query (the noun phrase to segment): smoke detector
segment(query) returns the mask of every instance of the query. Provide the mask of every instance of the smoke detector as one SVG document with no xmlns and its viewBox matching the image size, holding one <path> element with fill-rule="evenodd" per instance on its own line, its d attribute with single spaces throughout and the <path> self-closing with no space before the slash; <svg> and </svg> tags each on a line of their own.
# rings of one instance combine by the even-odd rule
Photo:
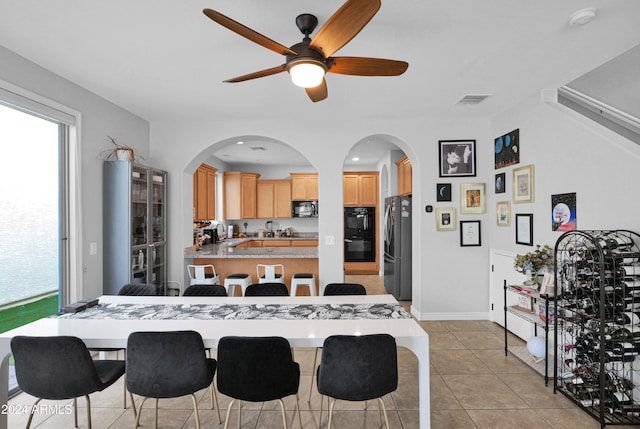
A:
<svg viewBox="0 0 640 429">
<path fill-rule="evenodd" d="M 586 9 L 579 10 L 575 12 L 569 16 L 569 21 L 568 21 L 571 26 L 579 26 L 584 25 L 591 21 L 596 15 L 596 8 L 584 8 Z"/>
</svg>

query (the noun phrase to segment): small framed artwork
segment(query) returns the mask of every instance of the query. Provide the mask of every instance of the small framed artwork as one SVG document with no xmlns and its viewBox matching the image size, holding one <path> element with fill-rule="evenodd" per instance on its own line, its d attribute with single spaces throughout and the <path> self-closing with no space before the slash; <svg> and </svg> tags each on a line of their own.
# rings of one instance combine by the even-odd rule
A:
<svg viewBox="0 0 640 429">
<path fill-rule="evenodd" d="M 456 228 L 456 209 L 452 207 L 450 208 L 436 208 L 436 229 L 439 231 L 454 231 Z"/>
<path fill-rule="evenodd" d="M 506 226 L 510 226 L 511 222 L 511 211 L 510 202 L 506 201 L 498 202 L 497 201 L 496 206 L 497 225 L 502 227 Z"/>
<path fill-rule="evenodd" d="M 531 164 L 526 166 L 520 167 L 513 170 L 513 199 L 514 203 L 530 203 L 534 202 L 534 166 Z"/>
<path fill-rule="evenodd" d="M 551 196 L 552 218 L 552 230 L 561 232 L 577 230 L 576 193 L 567 193 L 565 194 L 557 194 Z"/>
<path fill-rule="evenodd" d="M 485 213 L 486 209 L 486 198 L 485 183 L 475 183 L 473 184 L 460 184 L 461 213 L 468 214 L 478 214 Z"/>
<path fill-rule="evenodd" d="M 464 247 L 471 246 L 481 246 L 481 220 L 474 220 L 472 221 L 460 221 L 460 246 Z"/>
<path fill-rule="evenodd" d="M 498 169 L 519 163 L 520 152 L 519 145 L 519 128 L 499 137 L 494 140 L 494 147 L 495 169 Z"/>
<path fill-rule="evenodd" d="M 495 194 L 505 193 L 506 191 L 506 174 L 504 173 L 500 173 L 495 175 L 495 180 L 494 184 L 495 186 L 494 191 L 495 189 Z"/>
<path fill-rule="evenodd" d="M 516 244 L 521 244 L 531 246 L 533 246 L 533 214 L 515 214 L 516 228 Z"/>
<path fill-rule="evenodd" d="M 451 183 L 439 183 L 436 185 L 437 193 L 437 201 L 448 202 L 452 201 L 451 187 Z"/>
<path fill-rule="evenodd" d="M 475 148 L 476 140 L 439 140 L 439 160 L 440 164 L 439 169 L 440 177 L 471 177 L 476 176 L 476 161 Z"/>
</svg>

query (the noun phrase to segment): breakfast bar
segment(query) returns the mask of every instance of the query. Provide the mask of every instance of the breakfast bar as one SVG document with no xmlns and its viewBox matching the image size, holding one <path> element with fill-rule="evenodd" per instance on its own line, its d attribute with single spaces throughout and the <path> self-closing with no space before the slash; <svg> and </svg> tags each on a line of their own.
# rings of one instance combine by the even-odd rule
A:
<svg viewBox="0 0 640 429">
<path fill-rule="evenodd" d="M 253 282 L 257 284 L 256 265 L 261 264 L 283 264 L 285 271 L 285 284 L 290 288 L 292 276 L 297 273 L 309 273 L 315 276 L 317 286 L 319 282 L 317 239 L 303 236 L 292 238 L 247 238 L 229 239 L 221 243 L 205 245 L 197 251 L 193 246 L 186 248 L 184 253 L 185 264 L 204 265 L 213 264 L 222 284 L 227 276 L 234 273 L 245 273 L 251 275 Z M 300 290 L 300 294 L 308 294 L 307 288 Z M 236 290 L 237 295 L 240 290 Z"/>
</svg>

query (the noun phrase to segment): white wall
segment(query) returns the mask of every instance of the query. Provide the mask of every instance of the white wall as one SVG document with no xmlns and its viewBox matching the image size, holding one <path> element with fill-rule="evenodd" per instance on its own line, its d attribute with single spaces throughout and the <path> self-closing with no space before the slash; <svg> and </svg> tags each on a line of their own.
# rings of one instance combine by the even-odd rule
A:
<svg viewBox="0 0 640 429">
<path fill-rule="evenodd" d="M 527 251 L 532 247 L 515 244 L 514 213 L 534 213 L 534 244 L 554 244 L 562 233 L 551 231 L 551 195 L 577 192 L 577 228 L 582 229 L 621 229 L 640 230 L 640 201 L 634 188 L 640 181 L 640 146 L 608 130 L 594 122 L 553 101 L 542 101 L 541 96 L 524 101 L 518 106 L 493 119 L 491 123 L 491 134 L 496 137 L 515 129 L 520 128 L 520 164 L 494 171 L 507 173 L 507 193 L 495 195 L 491 191 L 491 233 L 492 247 L 520 253 Z M 496 227 L 495 202 L 512 199 L 512 169 L 533 163 L 535 167 L 535 204 L 512 204 L 512 227 Z"/>
<path fill-rule="evenodd" d="M 191 223 L 192 173 L 216 144 L 220 144 L 249 135 L 264 135 L 294 147 L 312 163 L 319 173 L 319 196 L 321 211 L 318 227 L 320 240 L 320 276 L 324 284 L 343 280 L 342 218 L 343 210 L 342 184 L 343 161 L 353 145 L 372 135 L 386 135 L 409 156 L 413 166 L 414 202 L 414 279 L 413 310 L 420 318 L 486 318 L 489 295 L 487 270 L 488 262 L 488 241 L 478 248 L 460 248 L 458 232 L 450 233 L 435 232 L 435 215 L 424 213 L 425 204 L 435 204 L 435 184 L 441 181 L 438 177 L 438 139 L 478 139 L 478 165 L 490 165 L 493 140 L 488 138 L 487 122 L 482 120 L 446 121 L 429 120 L 424 118 L 367 121 L 350 118 L 349 121 L 333 123 L 319 131 L 312 121 L 294 125 L 272 121 L 248 123 L 244 121 L 216 123 L 209 120 L 181 122 L 158 122 L 151 125 L 152 156 L 158 167 L 170 170 L 169 186 L 171 230 L 170 279 L 182 278 L 184 248 L 191 245 Z M 492 177 L 488 168 L 480 167 L 478 176 L 472 180 L 453 179 L 454 189 L 464 182 L 490 182 Z M 462 217 L 483 220 L 483 233 L 487 235 L 488 214 Z M 455 191 L 453 205 L 459 205 L 459 194 Z M 325 240 L 332 236 L 336 245 L 327 245 Z M 465 295 L 464 301 L 453 297 Z"/>
<path fill-rule="evenodd" d="M 84 272 L 79 297 L 100 296 L 102 292 L 102 164 L 100 153 L 109 146 L 105 140 L 107 135 L 117 138 L 121 143 L 131 146 L 152 165 L 153 161 L 149 156 L 149 126 L 147 122 L 102 98 L 52 73 L 0 46 L 0 79 L 11 84 L 77 111 L 81 112 L 81 127 L 79 137 L 79 147 L 82 163 L 81 177 L 79 181 L 81 187 L 82 243 L 82 261 Z M 96 242 L 98 246 L 98 254 L 89 256 L 89 242 Z"/>
</svg>

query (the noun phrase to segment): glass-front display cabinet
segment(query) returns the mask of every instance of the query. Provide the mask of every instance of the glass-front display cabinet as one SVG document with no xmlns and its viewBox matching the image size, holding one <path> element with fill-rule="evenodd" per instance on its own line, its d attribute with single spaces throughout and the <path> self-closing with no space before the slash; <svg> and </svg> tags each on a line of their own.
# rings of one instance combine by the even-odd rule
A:
<svg viewBox="0 0 640 429">
<path fill-rule="evenodd" d="M 124 284 L 156 284 L 159 295 L 164 295 L 166 290 L 166 275 L 167 271 L 166 260 L 166 227 L 167 175 L 164 171 L 126 161 L 105 161 L 103 174 L 104 200 L 103 208 L 104 264 L 103 270 L 104 274 L 103 293 L 108 294 L 116 294 Z"/>
</svg>

